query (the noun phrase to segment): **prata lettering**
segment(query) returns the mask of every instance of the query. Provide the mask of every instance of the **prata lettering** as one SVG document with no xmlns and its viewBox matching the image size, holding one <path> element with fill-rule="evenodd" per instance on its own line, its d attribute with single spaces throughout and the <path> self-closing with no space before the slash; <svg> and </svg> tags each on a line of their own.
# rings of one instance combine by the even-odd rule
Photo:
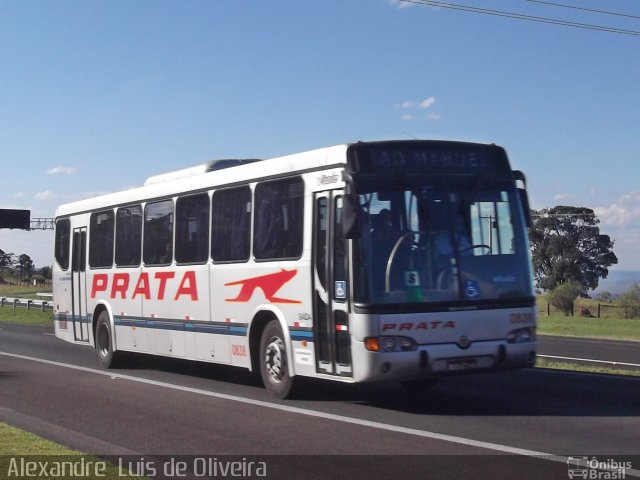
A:
<svg viewBox="0 0 640 480">
<path fill-rule="evenodd" d="M 399 323 L 401 324 L 391 323 L 383 324 L 382 329 L 383 332 L 390 331 L 435 330 L 436 329 L 455 329 L 455 321 L 431 321 L 430 322 L 406 323 Z"/>
<path fill-rule="evenodd" d="M 183 297 L 187 297 L 193 301 L 198 301 L 198 292 L 195 271 L 185 271 L 178 282 L 175 271 L 159 271 L 152 274 L 143 271 L 133 282 L 130 273 L 100 274 L 94 274 L 91 289 L 91 298 L 95 298 L 100 294 L 106 294 L 111 299 L 135 299 L 140 297 L 146 300 L 165 300 L 168 284 L 173 287 L 177 284 L 176 288 L 169 297 L 175 301 Z"/>
</svg>

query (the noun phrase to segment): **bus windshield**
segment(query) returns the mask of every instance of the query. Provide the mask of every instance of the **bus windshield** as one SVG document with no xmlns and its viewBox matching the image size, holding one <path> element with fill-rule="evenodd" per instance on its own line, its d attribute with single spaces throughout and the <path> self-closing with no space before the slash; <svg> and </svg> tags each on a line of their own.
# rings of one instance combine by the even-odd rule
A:
<svg viewBox="0 0 640 480">
<path fill-rule="evenodd" d="M 359 201 L 359 236 L 354 241 L 354 301 L 361 305 L 465 303 L 532 297 L 528 246 L 522 208 L 512 180 L 479 176 L 407 176 L 387 177 L 383 184 L 379 179 L 365 180 L 356 185 Z"/>
</svg>

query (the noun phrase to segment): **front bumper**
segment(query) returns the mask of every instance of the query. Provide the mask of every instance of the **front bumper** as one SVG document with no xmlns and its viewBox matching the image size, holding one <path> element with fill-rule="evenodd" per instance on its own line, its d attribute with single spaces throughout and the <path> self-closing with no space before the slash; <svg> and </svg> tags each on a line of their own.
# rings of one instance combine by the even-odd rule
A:
<svg viewBox="0 0 640 480">
<path fill-rule="evenodd" d="M 464 349 L 455 344 L 420 345 L 417 350 L 405 352 L 375 352 L 367 350 L 362 342 L 354 342 L 352 350 L 354 357 L 354 381 L 362 381 L 417 380 L 457 374 L 532 367 L 535 363 L 536 353 L 536 341 L 510 344 L 503 340 L 497 341 L 476 341 Z"/>
</svg>

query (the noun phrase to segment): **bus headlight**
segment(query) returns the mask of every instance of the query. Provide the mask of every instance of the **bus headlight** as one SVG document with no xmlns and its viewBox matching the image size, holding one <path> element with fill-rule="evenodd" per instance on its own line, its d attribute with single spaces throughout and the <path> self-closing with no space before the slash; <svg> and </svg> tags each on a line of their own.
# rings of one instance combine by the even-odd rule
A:
<svg viewBox="0 0 640 480">
<path fill-rule="evenodd" d="M 511 331 L 506 338 L 507 343 L 525 343 L 534 341 L 536 338 L 535 329 L 531 327 L 527 327 Z"/>
<path fill-rule="evenodd" d="M 415 341 L 408 337 L 385 336 L 381 337 L 369 337 L 365 338 L 365 346 L 369 351 L 384 352 L 398 352 L 413 351 L 417 349 L 417 345 Z"/>
</svg>

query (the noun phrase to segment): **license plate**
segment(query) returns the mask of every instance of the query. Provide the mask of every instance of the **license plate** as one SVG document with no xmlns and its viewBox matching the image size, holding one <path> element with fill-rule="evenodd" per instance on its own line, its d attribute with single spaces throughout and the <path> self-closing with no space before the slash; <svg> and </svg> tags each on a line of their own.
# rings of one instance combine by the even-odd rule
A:
<svg viewBox="0 0 640 480">
<path fill-rule="evenodd" d="M 453 360 L 448 362 L 448 370 L 453 371 L 457 371 L 468 370 L 477 368 L 477 363 L 475 359 L 465 359 L 461 360 Z"/>
</svg>

